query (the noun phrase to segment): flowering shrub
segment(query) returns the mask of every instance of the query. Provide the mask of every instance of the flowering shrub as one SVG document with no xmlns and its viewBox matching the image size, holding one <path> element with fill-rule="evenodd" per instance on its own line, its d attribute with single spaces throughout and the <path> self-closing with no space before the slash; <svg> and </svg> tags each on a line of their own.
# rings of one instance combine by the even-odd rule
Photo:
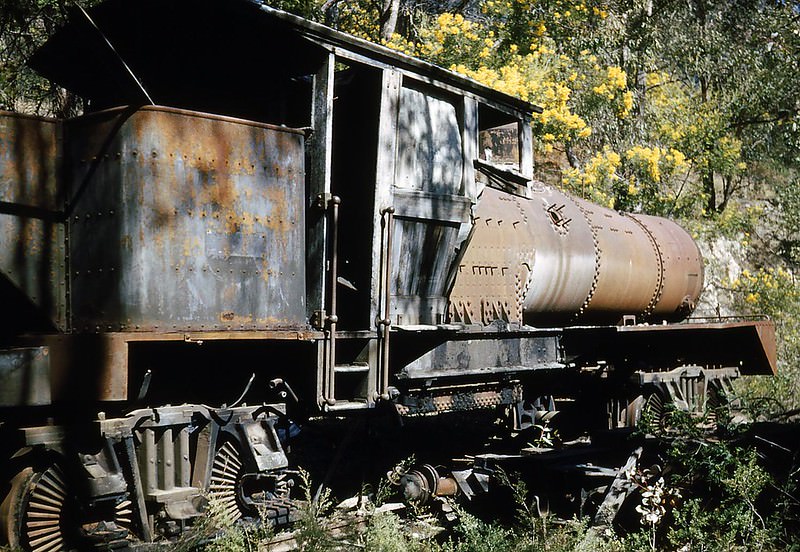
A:
<svg viewBox="0 0 800 552">
<path fill-rule="evenodd" d="M 377 3 L 360 2 L 342 2 L 337 5 L 338 9 L 337 18 L 337 27 L 357 37 L 367 40 L 378 42 L 380 35 L 380 14 Z"/>
<path fill-rule="evenodd" d="M 679 150 L 654 147 L 634 146 L 621 155 L 608 147 L 590 157 L 582 168 L 564 170 L 562 184 L 575 194 L 611 208 L 629 211 L 642 211 L 655 214 L 686 215 L 696 204 L 694 196 L 685 189 L 688 167 L 685 157 Z"/>
<path fill-rule="evenodd" d="M 699 102 L 696 96 L 697 92 L 664 71 L 647 74 L 646 83 L 648 94 L 648 115 L 652 123 L 655 138 L 683 152 L 691 162 L 694 170 L 701 172 L 713 171 L 722 175 L 730 176 L 740 173 L 746 169 L 747 165 L 742 158 L 742 142 L 732 134 L 729 124 L 721 108 L 711 101 Z"/>
<path fill-rule="evenodd" d="M 784 413 L 800 407 L 800 367 L 796 364 L 800 358 L 800 319 L 796 316 L 800 309 L 800 288 L 797 281 L 797 275 L 791 271 L 780 267 L 776 268 L 768 267 L 753 271 L 743 270 L 739 277 L 730 282 L 722 282 L 722 287 L 728 287 L 733 295 L 734 303 L 740 312 L 769 315 L 776 324 L 778 343 L 778 373 L 773 377 L 754 377 L 744 378 L 738 385 L 739 390 L 748 400 L 748 405 L 755 415 L 760 418 L 781 417 Z"/>
<path fill-rule="evenodd" d="M 740 277 L 730 282 L 730 289 L 737 294 L 744 310 L 762 313 L 769 313 L 777 319 L 782 319 L 785 314 L 785 309 L 793 303 L 800 301 L 800 290 L 797 285 L 795 276 L 791 271 L 780 268 L 775 269 L 771 268 L 761 268 L 752 273 L 748 270 L 743 270 Z"/>
<path fill-rule="evenodd" d="M 572 169 L 565 171 L 563 178 L 563 185 L 575 194 L 610 208 L 615 206 L 615 196 L 606 192 L 615 186 L 615 182 L 621 179 L 617 172 L 622 162 L 621 156 L 609 147 L 591 157 L 582 170 Z"/>
</svg>

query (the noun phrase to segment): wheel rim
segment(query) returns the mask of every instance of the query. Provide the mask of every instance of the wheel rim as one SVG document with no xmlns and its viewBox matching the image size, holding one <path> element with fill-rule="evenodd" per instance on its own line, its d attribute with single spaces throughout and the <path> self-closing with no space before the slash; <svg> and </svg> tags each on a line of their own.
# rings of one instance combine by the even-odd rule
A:
<svg viewBox="0 0 800 552">
<path fill-rule="evenodd" d="M 216 452 L 213 461 L 208 495 L 213 511 L 221 516 L 229 523 L 234 523 L 242 517 L 243 513 L 238 494 L 238 488 L 241 478 L 243 466 L 239 451 L 230 441 L 226 441 Z"/>
<path fill-rule="evenodd" d="M 57 552 L 80 548 L 83 540 L 76 499 L 59 464 L 51 464 L 42 470 L 27 467 L 21 471 L 12 479 L 10 492 L 3 503 L 2 511 L 8 544 L 12 547 L 35 552 Z M 117 534 L 129 532 L 132 518 L 132 504 L 128 499 L 115 504 L 113 515 L 113 523 L 104 525 L 103 529 L 113 529 Z"/>
</svg>

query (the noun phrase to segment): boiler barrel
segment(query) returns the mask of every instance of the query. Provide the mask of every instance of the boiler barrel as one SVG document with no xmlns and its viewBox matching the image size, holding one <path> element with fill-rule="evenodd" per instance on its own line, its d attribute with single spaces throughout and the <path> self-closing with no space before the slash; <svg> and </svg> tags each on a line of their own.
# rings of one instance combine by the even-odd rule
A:
<svg viewBox="0 0 800 552">
<path fill-rule="evenodd" d="M 541 185 L 533 188 L 528 199 L 489 188 L 484 189 L 475 212 L 475 225 L 460 262 L 450 297 L 451 321 L 488 324 L 498 319 L 538 326 L 594 324 L 617 324 L 627 315 L 634 315 L 637 321 L 675 321 L 685 318 L 693 309 L 702 287 L 703 263 L 696 245 L 686 231 L 670 220 L 658 217 L 621 213 L 571 196 L 557 189 Z"/>
<path fill-rule="evenodd" d="M 659 217 L 618 212 L 580 199 L 574 199 L 580 206 L 595 236 L 596 254 L 596 281 L 577 320 L 587 323 L 616 322 L 624 315 L 635 315 L 638 320 L 659 321 L 663 320 L 676 321 L 685 318 L 693 309 L 702 289 L 703 262 L 697 246 L 687 232 L 673 221 Z"/>
</svg>

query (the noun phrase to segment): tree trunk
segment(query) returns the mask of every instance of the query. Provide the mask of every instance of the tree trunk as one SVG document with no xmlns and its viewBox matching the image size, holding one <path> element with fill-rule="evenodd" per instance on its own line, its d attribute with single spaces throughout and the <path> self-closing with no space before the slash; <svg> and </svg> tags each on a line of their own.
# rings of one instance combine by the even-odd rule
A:
<svg viewBox="0 0 800 552">
<path fill-rule="evenodd" d="M 390 40 L 396 29 L 400 3 L 400 0 L 384 0 L 380 21 L 381 25 L 380 32 L 380 38 L 385 41 Z"/>
<path fill-rule="evenodd" d="M 709 216 L 717 210 L 716 199 L 716 192 L 714 182 L 714 172 L 703 173 L 702 180 L 703 189 L 707 197 L 706 202 L 706 212 Z"/>
</svg>

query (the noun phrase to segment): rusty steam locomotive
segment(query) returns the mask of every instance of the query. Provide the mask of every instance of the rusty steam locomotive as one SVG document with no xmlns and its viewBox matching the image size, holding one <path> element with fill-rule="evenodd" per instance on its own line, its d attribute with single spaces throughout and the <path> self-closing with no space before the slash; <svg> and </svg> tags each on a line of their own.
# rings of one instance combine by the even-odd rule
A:
<svg viewBox="0 0 800 552">
<path fill-rule="evenodd" d="M 39 72 L 86 100 L 86 114 L 66 121 L 0 113 L 0 296 L 4 305 L 0 336 L 0 542 L 38 552 L 152 542 L 173 536 L 200 514 L 207 499 L 217 500 L 232 518 L 249 515 L 260 501 L 276 521 L 287 515 L 287 458 L 282 444 L 287 416 L 345 416 L 386 403 L 404 416 L 505 406 L 518 428 L 534 420 L 536 397 L 582 397 L 586 424 L 630 426 L 647 401 L 672 401 L 689 410 L 723 397 L 731 379 L 742 373 L 770 373 L 775 365 L 774 329 L 768 321 L 687 320 L 703 287 L 703 261 L 690 235 L 668 219 L 615 212 L 534 182 L 531 122 L 535 107 L 447 71 L 249 0 L 109 0 L 87 12 L 80 10 L 30 61 Z"/>
</svg>

